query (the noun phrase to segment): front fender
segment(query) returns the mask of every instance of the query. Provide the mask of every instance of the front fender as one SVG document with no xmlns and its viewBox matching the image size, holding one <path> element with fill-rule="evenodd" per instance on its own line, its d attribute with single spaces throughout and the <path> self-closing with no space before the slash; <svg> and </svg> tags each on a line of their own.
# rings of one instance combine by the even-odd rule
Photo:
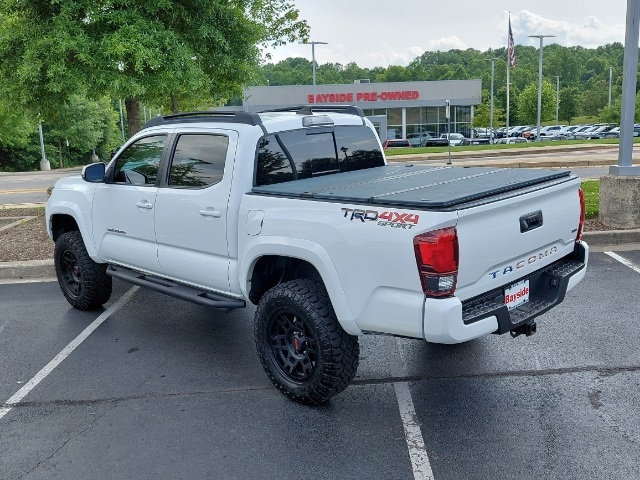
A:
<svg viewBox="0 0 640 480">
<path fill-rule="evenodd" d="M 255 238 L 248 244 L 246 249 L 240 257 L 239 267 L 240 287 L 244 296 L 248 298 L 250 277 L 257 262 L 262 256 L 280 256 L 300 259 L 308 262 L 315 267 L 321 276 L 328 293 L 338 320 L 345 331 L 352 335 L 361 335 L 362 333 L 355 321 L 347 300 L 344 290 L 336 269 L 330 257 L 324 248 L 318 244 L 308 240 L 285 237 L 265 236 Z"/>
<path fill-rule="evenodd" d="M 46 225 L 49 237 L 53 239 L 52 224 L 52 219 L 54 215 L 66 215 L 72 217 L 78 226 L 83 239 L 86 250 L 90 257 L 97 263 L 105 263 L 98 255 L 91 232 L 90 221 L 88 223 L 87 218 L 90 219 L 91 211 L 89 208 L 82 209 L 75 203 L 67 201 L 49 201 L 46 205 L 45 209 Z"/>
</svg>

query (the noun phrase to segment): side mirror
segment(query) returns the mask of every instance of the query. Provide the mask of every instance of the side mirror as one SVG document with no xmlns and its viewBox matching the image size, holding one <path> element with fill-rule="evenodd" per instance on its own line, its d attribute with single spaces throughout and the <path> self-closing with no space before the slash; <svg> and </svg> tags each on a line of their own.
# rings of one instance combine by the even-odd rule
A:
<svg viewBox="0 0 640 480">
<path fill-rule="evenodd" d="M 104 181 L 106 165 L 103 163 L 94 163 L 83 167 L 82 172 L 82 178 L 86 181 L 92 183 L 100 183 Z"/>
</svg>

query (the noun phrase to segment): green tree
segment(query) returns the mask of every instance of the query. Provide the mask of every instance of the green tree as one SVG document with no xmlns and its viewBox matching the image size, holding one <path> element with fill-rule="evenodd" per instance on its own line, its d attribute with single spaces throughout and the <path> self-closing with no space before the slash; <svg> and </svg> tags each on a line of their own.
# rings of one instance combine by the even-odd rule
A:
<svg viewBox="0 0 640 480">
<path fill-rule="evenodd" d="M 491 110 L 489 105 L 483 103 L 476 107 L 474 112 L 473 127 L 489 127 L 491 124 L 490 120 L 491 116 Z M 504 124 L 506 116 L 505 110 L 497 106 L 496 106 L 494 100 L 493 124 L 494 128 Z"/>
<path fill-rule="evenodd" d="M 560 90 L 559 118 L 570 124 L 574 117 L 578 116 L 578 110 L 579 106 L 578 104 L 579 92 L 577 88 L 572 86 L 573 87 L 566 87 Z"/>
<path fill-rule="evenodd" d="M 12 108 L 5 100 L 0 97 L 0 146 L 9 147 L 22 147 L 26 145 L 30 137 L 37 130 L 37 120 L 36 115 L 30 118 L 27 111 Z"/>
<path fill-rule="evenodd" d="M 70 97 L 69 101 L 59 109 L 53 120 L 49 123 L 45 123 L 46 140 L 57 146 L 59 163 L 62 168 L 67 144 L 81 155 L 96 149 L 104 153 L 117 145 L 117 114 L 110 104 L 108 99 L 104 98 L 99 101 L 92 101 L 81 95 L 75 95 Z M 74 163 L 87 163 L 79 159 L 69 159 Z"/>
<path fill-rule="evenodd" d="M 600 120 L 605 123 L 620 123 L 621 115 L 621 98 L 619 97 L 612 102 L 611 106 L 607 106 L 603 107 L 599 115 Z M 636 119 L 638 115 L 638 107 L 636 107 Z"/>
<path fill-rule="evenodd" d="M 598 112 L 608 104 L 608 82 L 603 78 L 588 82 L 588 86 L 582 89 L 582 96 L 580 104 L 582 115 L 590 116 L 594 116 L 598 114 Z"/>
<path fill-rule="evenodd" d="M 276 45 L 308 36 L 307 22 L 298 19 L 298 12 L 287 0 L 160 0 L 153 2 L 146 0 L 5 0 L 0 5 L 0 78 L 5 79 L 5 88 L 18 93 L 17 100 L 50 116 L 76 92 L 85 90 L 96 99 L 106 94 L 125 99 L 130 136 L 140 129 L 140 101 L 177 110 L 181 102 L 214 104 L 226 100 L 255 78 L 259 62 L 261 45 Z"/>
<path fill-rule="evenodd" d="M 530 124 L 535 124 L 537 121 L 537 110 L 538 88 L 537 84 L 533 83 L 524 88 L 518 97 L 518 116 L 523 123 Z M 549 82 L 544 79 L 542 83 L 541 104 L 541 121 L 545 121 L 550 120 L 555 117 L 555 104 L 556 96 L 555 87 Z"/>
</svg>

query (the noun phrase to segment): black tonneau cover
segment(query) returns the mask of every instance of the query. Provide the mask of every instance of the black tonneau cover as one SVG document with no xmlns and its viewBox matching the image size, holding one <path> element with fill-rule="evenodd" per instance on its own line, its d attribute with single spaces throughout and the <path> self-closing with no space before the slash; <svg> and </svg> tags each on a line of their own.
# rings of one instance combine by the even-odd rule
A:
<svg viewBox="0 0 640 480">
<path fill-rule="evenodd" d="M 347 203 L 363 203 L 411 206 L 422 208 L 443 209 L 551 181 L 570 177 L 569 171 L 510 168 L 470 167 L 444 167 L 401 165 L 394 165 L 329 175 L 277 184 L 254 187 L 252 191 L 261 194 L 337 201 Z"/>
</svg>

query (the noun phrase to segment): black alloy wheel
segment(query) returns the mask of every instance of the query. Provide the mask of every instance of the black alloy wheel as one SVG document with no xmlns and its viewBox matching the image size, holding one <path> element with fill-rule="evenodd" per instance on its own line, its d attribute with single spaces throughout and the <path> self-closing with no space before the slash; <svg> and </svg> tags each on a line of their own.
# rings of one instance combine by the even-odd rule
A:
<svg viewBox="0 0 640 480">
<path fill-rule="evenodd" d="M 82 293 L 83 287 L 82 276 L 82 272 L 77 258 L 71 250 L 66 249 L 62 251 L 60 259 L 60 270 L 63 282 L 68 294 L 74 298 L 79 298 Z"/>
<path fill-rule="evenodd" d="M 106 274 L 107 265 L 94 262 L 89 255 L 84 244 L 81 233 L 77 230 L 61 234 L 56 240 L 54 255 L 55 270 L 62 293 L 70 304 L 75 308 L 82 310 L 88 310 L 98 308 L 108 301 L 112 292 L 112 278 Z"/>
<path fill-rule="evenodd" d="M 283 375 L 295 382 L 304 382 L 312 378 L 315 371 L 317 359 L 316 344 L 313 331 L 294 312 L 282 307 L 271 315 L 267 328 L 268 335 L 271 341 L 270 353 L 273 361 Z"/>
<path fill-rule="evenodd" d="M 309 405 L 323 404 L 346 388 L 354 377 L 357 371 L 359 356 L 358 338 L 345 332 L 338 321 L 323 283 L 319 281 L 308 279 L 298 279 L 274 286 L 262 297 L 256 310 L 254 332 L 257 351 L 262 365 L 268 377 L 277 388 L 288 397 L 298 402 Z"/>
</svg>

